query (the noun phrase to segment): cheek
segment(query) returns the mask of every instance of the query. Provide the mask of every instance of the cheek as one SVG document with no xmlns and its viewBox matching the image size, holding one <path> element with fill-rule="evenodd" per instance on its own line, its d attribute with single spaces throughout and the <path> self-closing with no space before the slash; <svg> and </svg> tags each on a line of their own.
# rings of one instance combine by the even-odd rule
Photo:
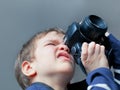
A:
<svg viewBox="0 0 120 90">
<path fill-rule="evenodd" d="M 47 48 L 42 48 L 36 51 L 36 56 L 38 57 L 47 58 L 51 56 L 55 55 L 55 48 L 49 48 L 45 47 Z"/>
<path fill-rule="evenodd" d="M 54 60 L 56 56 L 56 52 L 54 48 L 49 48 L 47 49 L 42 52 L 42 56 L 46 59 L 50 60 Z"/>
<path fill-rule="evenodd" d="M 36 59 L 40 61 L 39 62 L 43 63 L 41 64 L 53 63 L 54 62 L 56 58 L 55 54 L 55 50 L 52 48 L 46 48 L 39 50 L 36 55 Z"/>
</svg>

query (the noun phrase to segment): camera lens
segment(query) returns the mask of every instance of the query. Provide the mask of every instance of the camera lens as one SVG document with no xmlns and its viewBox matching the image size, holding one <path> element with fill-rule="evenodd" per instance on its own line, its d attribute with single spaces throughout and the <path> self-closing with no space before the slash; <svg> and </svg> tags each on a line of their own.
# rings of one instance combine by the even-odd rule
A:
<svg viewBox="0 0 120 90">
<path fill-rule="evenodd" d="M 107 30 L 107 25 L 102 18 L 99 17 L 95 15 L 90 15 L 87 17 L 81 22 L 80 27 L 80 31 L 88 38 L 92 41 L 98 41 L 98 39 L 100 39 L 103 35 L 104 37 L 104 35 Z"/>
</svg>

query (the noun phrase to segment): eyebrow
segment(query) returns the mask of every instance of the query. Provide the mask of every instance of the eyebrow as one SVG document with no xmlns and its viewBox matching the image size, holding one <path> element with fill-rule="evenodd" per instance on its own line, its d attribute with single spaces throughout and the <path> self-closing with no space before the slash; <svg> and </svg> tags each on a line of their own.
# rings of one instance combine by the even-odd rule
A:
<svg viewBox="0 0 120 90">
<path fill-rule="evenodd" d="M 62 42 L 56 39 L 49 39 L 43 42 L 44 43 L 51 42 L 60 43 Z"/>
<path fill-rule="evenodd" d="M 45 41 L 52 42 L 61 42 L 59 40 L 55 39 L 49 39 Z"/>
</svg>

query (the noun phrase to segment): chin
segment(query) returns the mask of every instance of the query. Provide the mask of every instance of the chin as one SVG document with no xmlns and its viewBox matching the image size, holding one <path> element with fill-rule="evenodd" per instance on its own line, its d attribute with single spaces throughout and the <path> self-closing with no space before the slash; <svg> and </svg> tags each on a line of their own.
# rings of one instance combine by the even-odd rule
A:
<svg viewBox="0 0 120 90">
<path fill-rule="evenodd" d="M 74 72 L 74 67 L 70 65 L 69 65 L 65 64 L 67 65 L 61 67 L 60 69 L 60 73 L 61 72 L 69 74 Z"/>
<path fill-rule="evenodd" d="M 69 68 L 64 68 L 64 70 L 61 70 L 62 75 L 66 76 L 66 78 L 72 78 L 74 74 L 74 70 Z"/>
</svg>

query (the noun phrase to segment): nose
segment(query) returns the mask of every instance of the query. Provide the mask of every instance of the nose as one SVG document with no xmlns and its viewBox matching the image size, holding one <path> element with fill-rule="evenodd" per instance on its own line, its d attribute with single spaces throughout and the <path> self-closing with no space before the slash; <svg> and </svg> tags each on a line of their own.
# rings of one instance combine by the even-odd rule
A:
<svg viewBox="0 0 120 90">
<path fill-rule="evenodd" d="M 70 50 L 69 50 L 68 46 L 63 43 L 59 45 L 59 50 L 63 50 L 68 52 L 68 54 Z"/>
</svg>

